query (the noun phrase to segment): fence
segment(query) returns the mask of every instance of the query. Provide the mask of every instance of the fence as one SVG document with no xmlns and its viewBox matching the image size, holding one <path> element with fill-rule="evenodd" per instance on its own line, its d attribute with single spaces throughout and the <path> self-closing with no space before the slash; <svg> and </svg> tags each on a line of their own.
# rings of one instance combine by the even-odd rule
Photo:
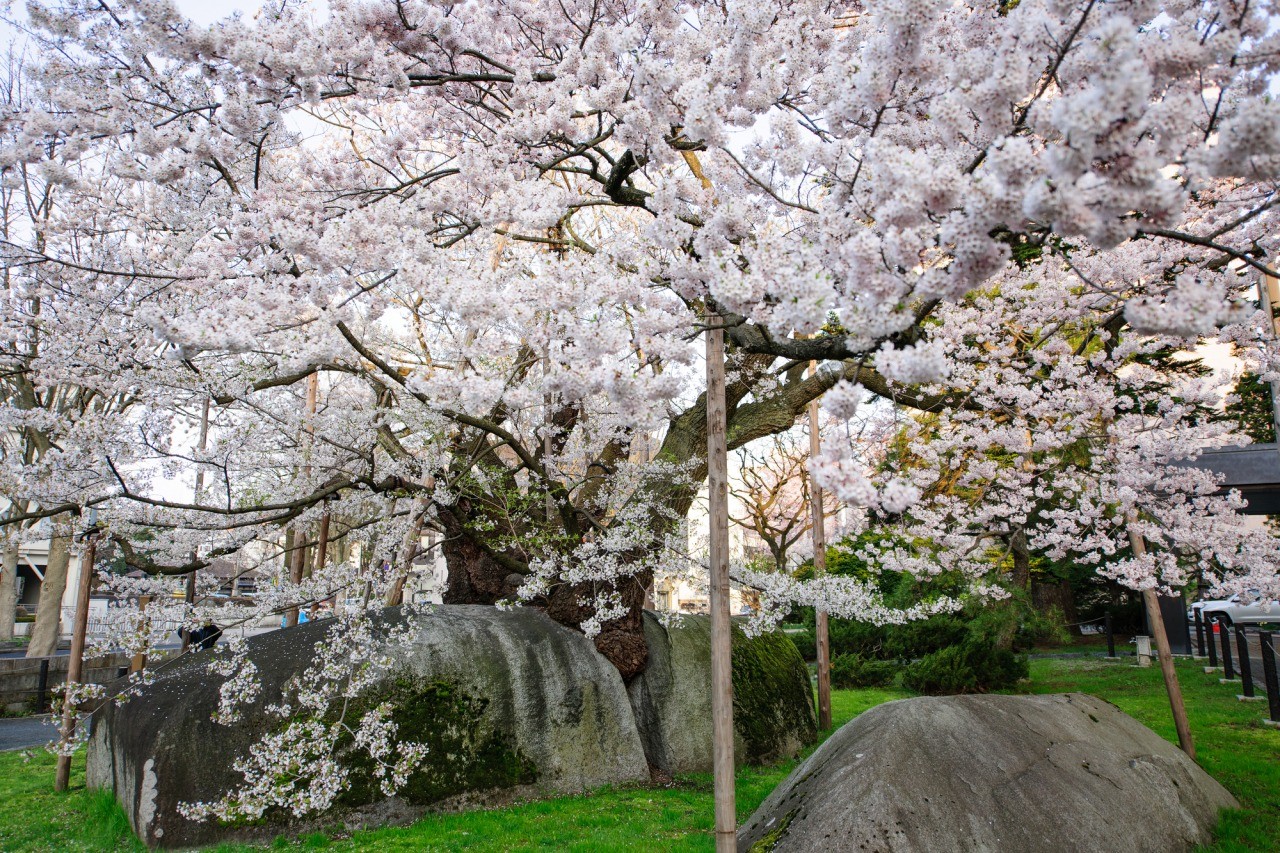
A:
<svg viewBox="0 0 1280 853">
<path fill-rule="evenodd" d="M 48 710 L 51 696 L 63 689 L 70 657 L 66 655 L 40 658 L 0 658 L 0 708 L 31 711 L 41 713 Z M 106 684 L 127 673 L 130 657 L 123 653 L 115 653 L 87 660 L 82 671 L 85 682 Z"/>
<path fill-rule="evenodd" d="M 1266 724 L 1280 728 L 1280 678 L 1277 674 L 1277 648 L 1276 633 L 1259 627 L 1233 624 L 1212 619 L 1206 622 L 1199 610 L 1195 610 L 1190 622 L 1195 638 L 1196 651 L 1199 657 L 1207 657 L 1209 665 L 1205 669 L 1206 673 L 1221 671 L 1223 684 L 1240 687 L 1238 698 L 1242 701 L 1265 701 L 1267 710 Z M 1255 661 L 1259 666 L 1260 672 L 1255 669 Z M 1257 680 L 1260 675 L 1262 680 L 1260 685 Z"/>
</svg>

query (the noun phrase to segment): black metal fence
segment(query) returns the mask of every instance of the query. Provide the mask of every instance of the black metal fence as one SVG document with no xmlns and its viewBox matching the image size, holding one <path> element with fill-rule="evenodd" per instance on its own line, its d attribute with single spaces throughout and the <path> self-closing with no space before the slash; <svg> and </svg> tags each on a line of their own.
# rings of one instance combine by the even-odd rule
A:
<svg viewBox="0 0 1280 853">
<path fill-rule="evenodd" d="M 1221 671 L 1223 684 L 1239 687 L 1238 697 L 1243 701 L 1266 701 L 1267 719 L 1270 724 L 1280 726 L 1280 679 L 1277 675 L 1277 631 L 1261 626 L 1236 624 L 1215 618 L 1205 619 L 1197 608 L 1189 620 L 1189 627 L 1194 632 L 1196 655 L 1208 659 L 1207 673 Z"/>
</svg>

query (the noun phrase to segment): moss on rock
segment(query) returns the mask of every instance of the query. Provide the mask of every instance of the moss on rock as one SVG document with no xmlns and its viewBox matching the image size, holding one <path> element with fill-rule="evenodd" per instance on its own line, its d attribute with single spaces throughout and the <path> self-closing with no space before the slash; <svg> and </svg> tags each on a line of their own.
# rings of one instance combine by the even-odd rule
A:
<svg viewBox="0 0 1280 853">
<path fill-rule="evenodd" d="M 484 713 L 490 700 L 472 695 L 445 680 L 419 679 L 410 673 L 400 673 L 360 698 L 346 713 L 353 726 L 366 713 L 386 701 L 392 705 L 391 719 L 397 726 L 397 740 L 424 743 L 427 748 L 426 756 L 397 795 L 414 806 L 430 805 L 460 794 L 506 788 L 537 782 L 536 765 L 498 733 L 486 726 Z M 365 751 L 355 749 L 351 733 L 338 740 L 339 755 L 350 771 L 350 787 L 338 800 L 343 805 L 354 806 L 370 804 L 383 798 L 372 759 Z"/>
<path fill-rule="evenodd" d="M 816 716 L 809 672 L 794 644 L 782 632 L 770 632 L 757 637 L 748 637 L 738 625 L 733 627 L 733 649 L 732 672 L 734 699 L 735 729 L 745 748 L 744 758 L 750 763 L 767 763 L 794 753 L 799 747 L 813 742 L 817 735 Z"/>
</svg>

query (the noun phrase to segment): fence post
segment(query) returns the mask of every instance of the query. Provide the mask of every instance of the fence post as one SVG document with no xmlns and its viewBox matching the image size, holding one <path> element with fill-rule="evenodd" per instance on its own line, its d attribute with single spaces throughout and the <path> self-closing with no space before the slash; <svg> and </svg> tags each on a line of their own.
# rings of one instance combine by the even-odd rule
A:
<svg viewBox="0 0 1280 853">
<path fill-rule="evenodd" d="M 35 712 L 38 714 L 43 713 L 48 701 L 48 683 L 50 663 L 47 657 L 40 660 Z"/>
<path fill-rule="evenodd" d="M 1201 609 L 1197 608 L 1193 610 L 1194 617 L 1193 619 L 1195 631 L 1197 647 L 1197 657 L 1204 657 L 1206 653 L 1204 626 Z"/>
<path fill-rule="evenodd" d="M 1232 657 L 1230 637 L 1230 628 L 1219 620 L 1219 632 L 1221 640 L 1221 646 L 1224 678 L 1220 679 L 1223 683 L 1236 681 Z"/>
<path fill-rule="evenodd" d="M 1277 676 L 1276 655 L 1272 632 L 1261 632 L 1260 637 L 1261 653 L 1265 687 L 1268 701 L 1270 718 L 1267 722 L 1274 726 L 1280 727 L 1280 680 Z"/>
<path fill-rule="evenodd" d="M 1215 635 L 1219 631 L 1219 626 L 1216 620 L 1211 620 L 1206 625 L 1206 630 L 1208 634 L 1207 650 L 1210 666 L 1205 668 L 1206 673 L 1215 671 L 1219 665 L 1217 650 L 1217 639 Z"/>
<path fill-rule="evenodd" d="M 1242 685 L 1242 693 L 1239 698 L 1243 700 L 1256 698 L 1254 690 L 1246 629 L 1238 624 L 1235 629 L 1239 659 L 1239 666 Z"/>
<path fill-rule="evenodd" d="M 1109 611 L 1105 613 L 1105 630 L 1107 642 L 1108 654 L 1108 658 L 1116 658 L 1112 619 L 1112 615 Z"/>
</svg>

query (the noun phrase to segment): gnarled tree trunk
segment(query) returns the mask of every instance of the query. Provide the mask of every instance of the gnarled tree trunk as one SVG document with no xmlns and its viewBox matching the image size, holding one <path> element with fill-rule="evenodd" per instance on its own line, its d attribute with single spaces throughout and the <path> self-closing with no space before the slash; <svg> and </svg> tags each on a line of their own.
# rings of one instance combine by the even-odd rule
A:
<svg viewBox="0 0 1280 853">
<path fill-rule="evenodd" d="M 62 600 L 66 585 L 70 555 L 70 515 L 65 514 L 54 517 L 48 558 L 40 591 L 36 616 L 26 657 L 44 657 L 55 654 L 59 634 Z"/>
</svg>

